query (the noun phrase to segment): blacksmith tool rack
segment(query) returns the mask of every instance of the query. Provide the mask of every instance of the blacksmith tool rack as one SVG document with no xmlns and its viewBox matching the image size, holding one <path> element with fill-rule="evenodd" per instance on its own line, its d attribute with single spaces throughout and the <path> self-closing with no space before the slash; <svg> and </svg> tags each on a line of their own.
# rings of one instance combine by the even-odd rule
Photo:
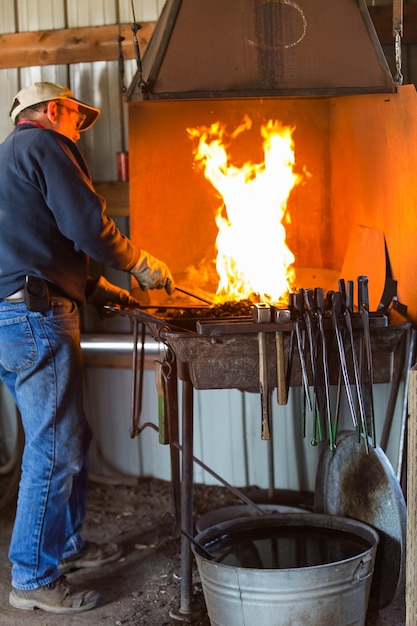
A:
<svg viewBox="0 0 417 626">
<path fill-rule="evenodd" d="M 312 408 L 318 439 L 328 440 L 330 450 L 337 448 L 337 421 L 340 398 L 343 387 L 347 396 L 354 428 L 367 453 L 376 446 L 373 399 L 373 384 L 391 382 L 409 359 L 411 324 L 406 318 L 404 309 L 395 301 L 381 311 L 369 312 L 367 277 L 358 277 L 358 306 L 353 305 L 353 282 L 339 281 L 339 291 L 325 294 L 321 288 L 301 290 L 290 296 L 288 307 L 281 308 L 262 303 L 253 306 L 249 316 L 229 318 L 210 318 L 210 306 L 205 311 L 208 315 L 193 316 L 196 307 L 190 308 L 187 318 L 169 317 L 169 307 L 156 309 L 151 313 L 144 307 L 124 309 L 113 306 L 105 307 L 107 314 L 127 316 L 132 319 L 137 339 L 139 323 L 145 325 L 156 340 L 164 345 L 164 359 L 156 364 L 159 371 L 158 394 L 164 396 L 159 418 L 160 442 L 170 445 L 174 507 L 176 520 L 181 533 L 181 597 L 179 611 L 170 615 L 174 618 L 187 622 L 192 615 L 192 564 L 191 539 L 194 535 L 193 506 L 193 464 L 197 463 L 261 515 L 262 510 L 193 455 L 194 403 L 194 390 L 213 389 L 237 389 L 261 394 L 261 438 L 268 440 L 270 436 L 270 406 L 273 389 L 277 388 L 277 404 L 285 404 L 290 387 L 301 387 L 307 406 Z M 133 360 L 133 384 L 132 406 L 138 407 L 136 394 L 138 358 L 135 352 Z M 338 389 L 336 407 L 331 406 L 329 388 L 335 385 Z M 131 435 L 140 433 L 136 408 L 133 416 Z M 182 385 L 181 424 L 178 397 L 178 381 Z M 394 359 L 398 346 L 403 346 L 400 352 L 401 359 Z M 356 388 L 356 398 L 352 394 L 352 387 Z"/>
</svg>

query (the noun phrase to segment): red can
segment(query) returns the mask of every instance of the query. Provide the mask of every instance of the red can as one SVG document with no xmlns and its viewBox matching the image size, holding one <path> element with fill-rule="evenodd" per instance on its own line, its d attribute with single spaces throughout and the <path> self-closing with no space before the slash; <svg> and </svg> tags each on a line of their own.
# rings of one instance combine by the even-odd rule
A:
<svg viewBox="0 0 417 626">
<path fill-rule="evenodd" d="M 129 181 L 129 152 L 118 152 L 116 156 L 117 156 L 117 168 L 118 180 L 121 182 L 125 182 Z"/>
</svg>

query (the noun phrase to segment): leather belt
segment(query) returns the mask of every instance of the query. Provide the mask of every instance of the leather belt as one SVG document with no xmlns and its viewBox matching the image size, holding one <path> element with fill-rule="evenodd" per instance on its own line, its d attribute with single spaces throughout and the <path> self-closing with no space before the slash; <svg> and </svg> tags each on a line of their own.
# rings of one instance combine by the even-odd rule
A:
<svg viewBox="0 0 417 626">
<path fill-rule="evenodd" d="M 11 302 L 20 302 L 25 300 L 25 290 L 22 288 L 11 294 L 5 298 L 4 297 L 4 301 Z"/>
<path fill-rule="evenodd" d="M 21 288 L 8 296 L 4 298 L 0 298 L 0 301 L 13 302 L 20 302 L 25 301 L 25 289 Z M 59 290 L 54 285 L 48 284 L 49 292 L 51 296 L 60 297 L 68 297 Z"/>
</svg>

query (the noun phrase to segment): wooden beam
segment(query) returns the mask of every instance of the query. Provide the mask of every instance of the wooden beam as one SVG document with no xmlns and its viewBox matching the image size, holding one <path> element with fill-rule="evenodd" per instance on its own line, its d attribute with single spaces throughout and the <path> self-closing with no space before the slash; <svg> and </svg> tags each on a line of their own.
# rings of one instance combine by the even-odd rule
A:
<svg viewBox="0 0 417 626">
<path fill-rule="evenodd" d="M 77 63 L 99 61 L 113 61 L 119 59 L 119 48 L 118 41 L 119 35 L 124 38 L 121 45 L 124 59 L 134 59 L 135 55 L 131 24 L 109 25 L 18 33 L 0 34 L 0 69 Z M 392 28 L 393 17 L 391 6 L 376 6 L 368 8 L 381 44 L 388 45 L 395 43 Z M 404 22 L 402 44 L 417 44 L 417 4 L 404 4 Z M 142 56 L 155 27 L 155 22 L 144 22 L 137 35 L 141 54 Z"/>
<path fill-rule="evenodd" d="M 393 25 L 393 10 L 392 6 L 376 6 L 368 8 L 379 39 L 382 45 L 387 45 L 394 44 Z M 409 4 L 405 3 L 403 10 L 403 35 L 401 39 L 403 44 L 412 44 L 417 43 L 417 4 Z"/>
<path fill-rule="evenodd" d="M 119 35 L 124 38 L 121 45 L 124 60 L 135 58 L 133 35 L 130 24 L 115 25 L 111 25 L 30 32 L 7 34 L 0 35 L 0 69 L 66 64 L 99 61 L 113 61 L 119 59 Z M 139 48 L 142 55 L 155 27 L 155 22 L 145 22 L 137 33 Z"/>
</svg>

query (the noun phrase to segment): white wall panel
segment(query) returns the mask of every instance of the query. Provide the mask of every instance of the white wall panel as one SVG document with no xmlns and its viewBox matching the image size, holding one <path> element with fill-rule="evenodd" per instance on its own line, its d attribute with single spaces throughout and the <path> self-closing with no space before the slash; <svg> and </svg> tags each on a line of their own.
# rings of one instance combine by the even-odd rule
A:
<svg viewBox="0 0 417 626">
<path fill-rule="evenodd" d="M 35 31 L 44 29 L 61 28 L 65 28 L 65 4 L 64 0 L 18 0 L 16 4 L 17 6 L 17 15 L 18 19 L 17 26 L 17 32 L 22 32 Z"/>
<path fill-rule="evenodd" d="M 241 484 L 245 479 L 246 462 L 244 457 L 243 418 L 243 393 L 232 389 L 227 393 L 221 390 L 195 392 L 195 405 L 194 409 L 195 421 L 195 456 L 201 460 L 209 467 L 220 475 L 231 484 Z M 206 472 L 196 465 L 195 470 L 195 477 L 197 482 L 217 483 Z"/>
<path fill-rule="evenodd" d="M 94 433 L 90 464 L 91 472 L 105 476 L 155 476 L 165 480 L 170 480 L 170 459 L 168 446 L 159 444 L 157 431 L 147 427 L 138 438 L 131 439 L 129 433 L 130 421 L 131 373 L 125 369 L 121 370 L 94 368 L 88 368 L 85 374 L 85 405 L 87 414 Z M 158 404 L 155 386 L 155 376 L 152 370 L 144 373 L 144 388 L 141 424 L 147 422 L 158 423 Z"/>
<path fill-rule="evenodd" d="M 0 91 L 2 95 L 0 99 L 0 142 L 12 129 L 12 123 L 9 117 L 9 113 L 12 100 L 18 89 L 18 70 L 10 69 L 5 70 L 0 70 Z M 12 33 L 16 31 L 15 8 L 15 4 L 14 0 L 3 0 L 0 4 L 0 24 L 2 33 Z"/>
<path fill-rule="evenodd" d="M 258 394 L 246 394 L 246 440 L 249 484 L 256 484 L 261 485 L 265 488 L 272 486 L 279 489 L 292 489 L 311 490 L 314 483 L 317 460 L 317 448 L 310 445 L 310 439 L 303 439 L 301 425 L 301 396 L 298 389 L 292 389 L 289 396 L 287 405 L 279 406 L 276 401 L 276 392 L 272 396 L 272 417 L 271 421 L 273 444 L 272 449 L 273 479 L 271 484 L 268 474 L 271 461 L 270 456 L 269 443 L 261 439 L 261 414 L 260 399 Z"/>
<path fill-rule="evenodd" d="M 0 70 L 0 89 L 2 95 L 0 99 L 0 141 L 10 133 L 13 127 L 13 124 L 9 115 L 12 101 L 14 97 L 19 89 L 18 74 L 16 70 L 12 69 L 8 69 L 4 70 Z"/>
<path fill-rule="evenodd" d="M 89 64 L 79 64 L 70 66 L 70 86 L 78 98 L 101 109 L 101 114 L 94 126 L 80 136 L 79 146 L 90 166 L 94 180 L 101 181 L 116 180 L 115 154 L 120 143 L 120 104 L 118 93 L 117 75 L 115 71 L 116 63 L 97 62 Z"/>
<path fill-rule="evenodd" d="M 84 0 L 71 0 L 71 2 L 67 2 L 68 27 L 95 26 L 106 24 L 114 24 L 116 21 L 116 5 L 115 0 L 90 0 L 87 2 Z"/>
<path fill-rule="evenodd" d="M 0 4 L 0 29 L 2 33 L 7 33 L 15 31 L 15 4 L 14 0 L 3 0 Z"/>
<path fill-rule="evenodd" d="M 146 21 L 153 21 L 157 19 L 164 5 L 165 0 L 133 0 L 134 11 L 137 22 Z M 120 18 L 122 22 L 132 22 L 132 17 L 131 0 L 119 0 L 120 14 Z"/>
<path fill-rule="evenodd" d="M 116 180 L 116 152 L 120 149 L 122 134 L 121 123 L 122 115 L 121 110 L 122 106 L 119 94 L 118 62 L 75 63 L 69 67 L 69 84 L 78 98 L 101 109 L 101 114 L 94 127 L 81 136 L 79 146 L 86 158 L 90 166 L 94 180 L 99 181 Z M 74 0 L 67 5 L 68 27 L 96 26 L 116 23 L 117 7 L 115 0 Z"/>
</svg>

